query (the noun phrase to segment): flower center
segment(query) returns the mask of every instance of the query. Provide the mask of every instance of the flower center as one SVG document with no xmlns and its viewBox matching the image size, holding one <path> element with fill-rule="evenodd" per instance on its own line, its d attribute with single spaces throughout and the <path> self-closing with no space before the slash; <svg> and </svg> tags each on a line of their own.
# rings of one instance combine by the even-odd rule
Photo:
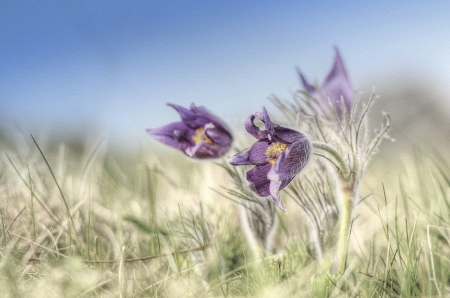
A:
<svg viewBox="0 0 450 298">
<path fill-rule="evenodd" d="M 277 159 L 281 153 L 285 151 L 285 150 L 290 144 L 278 142 L 274 142 L 276 143 L 273 143 L 266 149 L 265 154 L 267 158 L 265 160 L 273 165 L 275 165 Z"/>
<path fill-rule="evenodd" d="M 202 143 L 215 144 L 205 133 L 205 128 L 203 127 L 199 127 L 201 128 L 196 129 L 195 133 L 192 137 L 191 135 L 192 140 L 197 144 Z"/>
</svg>

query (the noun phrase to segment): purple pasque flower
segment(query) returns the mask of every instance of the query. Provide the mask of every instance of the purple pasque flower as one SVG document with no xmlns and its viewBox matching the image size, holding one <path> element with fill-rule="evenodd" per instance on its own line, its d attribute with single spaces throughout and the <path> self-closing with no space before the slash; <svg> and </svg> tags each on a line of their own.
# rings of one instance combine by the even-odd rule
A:
<svg viewBox="0 0 450 298">
<path fill-rule="evenodd" d="M 275 124 L 271 120 L 264 107 L 262 113 L 257 113 L 247 118 L 245 125 L 247 132 L 253 136 L 258 140 L 253 146 L 237 154 L 229 159 L 229 163 L 236 166 L 243 165 L 256 165 L 246 173 L 246 178 L 249 183 L 249 187 L 259 195 L 264 197 L 270 195 L 277 207 L 286 212 L 286 209 L 281 200 L 279 195 L 279 191 L 286 187 L 295 176 L 306 166 L 311 154 L 311 144 L 307 138 L 301 132 Z M 266 125 L 263 131 L 253 123 L 256 118 L 262 121 Z"/>
<path fill-rule="evenodd" d="M 350 111 L 354 100 L 355 94 L 347 74 L 343 61 L 337 48 L 335 48 L 335 59 L 333 67 L 320 88 L 317 88 L 310 84 L 299 70 L 298 71 L 301 80 L 304 88 L 310 95 L 328 106 L 328 98 L 332 102 L 337 114 L 342 115 L 340 103 L 342 99 L 347 111 Z"/>
<path fill-rule="evenodd" d="M 167 104 L 176 110 L 181 116 L 181 122 L 174 122 L 159 128 L 151 129 L 147 129 L 147 132 L 157 140 L 167 145 L 182 151 L 187 155 L 193 158 L 203 159 L 210 158 L 217 158 L 222 156 L 227 153 L 231 145 L 233 139 L 229 129 L 219 118 L 215 116 L 203 107 L 191 104 L 190 109 L 185 108 L 175 104 Z"/>
</svg>

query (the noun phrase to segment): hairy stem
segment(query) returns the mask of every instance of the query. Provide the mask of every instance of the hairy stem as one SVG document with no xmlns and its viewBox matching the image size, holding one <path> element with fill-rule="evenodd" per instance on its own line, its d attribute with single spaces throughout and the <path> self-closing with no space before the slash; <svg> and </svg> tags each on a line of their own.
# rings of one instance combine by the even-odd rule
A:
<svg viewBox="0 0 450 298">
<path fill-rule="evenodd" d="M 340 216 L 340 223 L 338 243 L 337 252 L 337 267 L 338 273 L 344 273 L 346 265 L 347 246 L 348 242 L 349 230 L 351 222 L 353 208 L 354 206 L 354 200 L 355 196 L 354 189 L 343 186 Z"/>
</svg>

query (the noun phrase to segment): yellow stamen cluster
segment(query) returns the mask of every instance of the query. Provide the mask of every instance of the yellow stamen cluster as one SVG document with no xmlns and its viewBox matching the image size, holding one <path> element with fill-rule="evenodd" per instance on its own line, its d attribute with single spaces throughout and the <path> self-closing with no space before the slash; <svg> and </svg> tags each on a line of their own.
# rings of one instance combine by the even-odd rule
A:
<svg viewBox="0 0 450 298">
<path fill-rule="evenodd" d="M 290 144 L 278 142 L 273 142 L 266 150 L 265 154 L 267 158 L 266 161 L 272 164 L 274 166 L 279 156 L 289 145 Z"/>
<path fill-rule="evenodd" d="M 195 133 L 196 134 L 191 137 L 192 139 L 195 143 L 196 144 L 202 143 L 215 144 L 211 139 L 209 139 L 205 133 L 205 131 L 204 127 L 199 127 L 201 128 L 196 129 Z"/>
</svg>

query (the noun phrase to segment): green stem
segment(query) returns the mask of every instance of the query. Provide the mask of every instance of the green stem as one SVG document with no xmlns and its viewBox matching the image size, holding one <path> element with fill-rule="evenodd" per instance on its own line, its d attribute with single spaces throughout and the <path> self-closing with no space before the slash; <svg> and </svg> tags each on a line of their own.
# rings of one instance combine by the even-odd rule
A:
<svg viewBox="0 0 450 298">
<path fill-rule="evenodd" d="M 342 203 L 342 208 L 340 212 L 340 226 L 338 242 L 337 259 L 337 267 L 338 273 L 344 273 L 346 265 L 347 247 L 348 242 L 349 232 L 354 204 L 354 191 L 352 188 L 348 188 L 344 186 L 342 193 L 342 198 L 341 205 Z"/>
</svg>

